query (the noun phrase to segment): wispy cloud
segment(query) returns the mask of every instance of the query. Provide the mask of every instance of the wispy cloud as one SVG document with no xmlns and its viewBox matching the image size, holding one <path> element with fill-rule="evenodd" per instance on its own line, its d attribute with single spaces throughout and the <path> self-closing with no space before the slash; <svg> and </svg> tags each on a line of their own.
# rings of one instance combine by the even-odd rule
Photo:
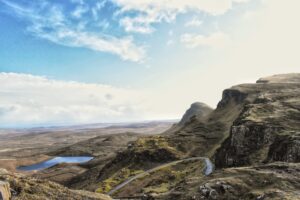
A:
<svg viewBox="0 0 300 200">
<path fill-rule="evenodd" d="M 199 46 L 205 46 L 219 48 L 219 47 L 223 47 L 230 42 L 230 41 L 227 35 L 221 32 L 216 32 L 207 36 L 199 34 L 189 34 L 187 33 L 182 35 L 180 40 L 186 47 L 191 48 L 195 48 Z"/>
<path fill-rule="evenodd" d="M 89 11 L 89 8 L 85 5 L 78 5 L 72 13 L 72 14 L 75 18 L 79 18 L 82 17 L 83 14 Z"/>
<path fill-rule="evenodd" d="M 30 3 L 29 5 L 25 6 L 11 1 L 3 0 L 2 2 L 13 11 L 15 16 L 16 14 L 20 19 L 29 21 L 31 23 L 27 28 L 28 31 L 38 37 L 49 40 L 52 42 L 62 45 L 73 47 L 80 47 L 87 48 L 92 50 L 111 53 L 120 56 L 123 60 L 127 60 L 137 62 L 141 62 L 145 56 L 145 50 L 143 46 L 136 45 L 131 37 L 122 36 L 118 37 L 112 35 L 107 35 L 100 31 L 92 31 L 85 27 L 89 22 L 90 18 L 82 18 L 82 15 L 89 11 L 88 5 L 85 5 L 83 1 L 77 2 L 78 4 L 71 14 L 71 16 L 65 14 L 63 9 L 60 5 L 51 4 L 46 1 L 41 4 Z M 76 21 L 72 21 L 72 16 L 81 20 Z M 101 9 L 101 5 L 98 5 L 97 9 Z M 106 23 L 105 28 L 109 27 Z M 98 25 L 102 23 L 103 22 L 98 22 Z"/>
<path fill-rule="evenodd" d="M 17 16 L 22 20 L 26 20 L 28 24 L 27 30 L 35 36 L 48 40 L 57 44 L 73 47 L 81 47 L 97 51 L 110 53 L 119 56 L 121 59 L 136 62 L 143 62 L 146 57 L 145 45 L 142 40 L 135 40 L 136 36 L 132 33 L 149 34 L 155 31 L 155 24 L 165 22 L 169 23 L 174 21 L 179 14 L 186 13 L 191 11 L 196 13 L 203 12 L 209 15 L 222 15 L 231 9 L 235 3 L 243 3 L 251 0 L 188 0 L 184 1 L 180 0 L 104 0 L 91 1 L 77 0 L 55 2 L 48 0 L 27 2 L 23 0 L 18 1 L 14 0 L 2 0 L 1 3 L 13 11 L 12 15 Z M 184 26 L 200 26 L 202 23 L 201 19 L 194 17 L 191 21 L 187 22 Z M 192 39 L 197 39 L 193 36 L 185 35 L 182 40 L 187 43 Z M 203 39 L 197 37 L 198 41 Z"/>
<path fill-rule="evenodd" d="M 125 14 L 124 18 L 122 18 L 120 24 L 124 27 L 126 31 L 130 32 L 147 33 L 151 33 L 155 30 L 152 24 L 158 23 L 163 21 L 170 22 L 174 20 L 179 13 L 184 13 L 188 11 L 199 11 L 204 12 L 211 15 L 221 15 L 225 13 L 232 8 L 233 3 L 243 3 L 251 0 L 200 0 L 184 0 L 186 1 L 178 0 L 138 0 L 111 0 L 121 7 L 119 14 Z M 133 16 L 126 16 L 126 13 L 131 13 L 134 11 L 138 13 Z"/>
<path fill-rule="evenodd" d="M 201 20 L 196 16 L 193 17 L 193 18 L 185 23 L 185 27 L 197 27 L 202 25 L 203 21 Z"/>
</svg>

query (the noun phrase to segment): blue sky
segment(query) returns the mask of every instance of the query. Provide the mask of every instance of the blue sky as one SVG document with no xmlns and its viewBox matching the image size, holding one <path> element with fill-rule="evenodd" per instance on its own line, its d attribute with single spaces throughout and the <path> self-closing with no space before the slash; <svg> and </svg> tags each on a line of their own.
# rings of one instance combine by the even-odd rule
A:
<svg viewBox="0 0 300 200">
<path fill-rule="evenodd" d="M 298 16 L 293 8 L 298 6 L 297 1 L 293 0 L 283 3 L 278 0 L 155 0 L 38 0 L 34 1 L 18 0 L 0 0 L 0 80 L 7 84 L 0 89 L 1 94 L 10 93 L 0 106 L 0 118 L 11 126 L 37 124 L 76 123 L 154 119 L 178 118 L 193 101 L 203 101 L 214 107 L 220 98 L 222 89 L 241 82 L 253 81 L 261 76 L 277 73 L 297 71 L 296 55 L 286 53 L 285 48 L 297 50 L 298 40 L 296 36 L 299 29 L 295 21 Z M 50 103 L 37 97 L 42 94 L 40 89 L 47 90 L 59 85 L 63 85 L 60 92 L 72 94 L 70 88 L 80 87 L 84 94 L 86 90 L 92 97 L 95 92 L 102 93 L 104 86 L 112 89 L 117 102 L 105 102 L 99 111 L 78 111 L 80 106 L 90 106 L 90 101 L 79 94 L 80 102 L 75 102 L 69 110 L 59 110 L 65 105 L 59 102 L 48 109 Z M 33 110 L 22 98 L 30 94 L 30 99 L 24 100 L 40 104 L 40 109 Z M 23 93 L 12 84 L 18 80 L 23 87 Z M 137 96 L 134 101 L 128 100 L 127 95 L 133 91 Z M 25 114 L 31 111 L 37 114 L 34 119 L 29 119 Z M 75 113 L 83 116 L 81 120 L 75 120 L 71 116 Z M 284 47 L 278 51 L 272 46 L 275 42 Z M 43 84 L 41 88 L 32 88 L 33 83 Z M 102 115 L 98 113 L 103 108 L 110 114 Z M 55 94 L 48 91 L 49 99 L 54 98 Z M 294 25 L 281 24 L 282 19 Z M 104 97 L 111 94 L 105 90 Z M 11 100 L 12 96 L 19 101 Z M 93 88 L 96 83 L 97 89 Z M 73 100 L 69 99 L 66 104 Z M 283 64 L 288 66 L 282 68 Z M 276 23 L 280 24 L 281 28 Z"/>
<path fill-rule="evenodd" d="M 182 12 L 171 9 L 166 11 L 160 10 L 153 14 L 143 14 L 148 8 L 137 10 L 133 4 L 132 9 L 122 12 L 123 7 L 114 1 L 101 0 L 87 1 L 47 1 L 43 0 L 33 1 L 19 1 L 5 0 L 0 4 L 1 30 L 1 71 L 25 73 L 48 76 L 52 78 L 105 83 L 121 85 L 125 84 L 138 86 L 140 81 L 147 83 L 147 79 L 154 80 L 149 74 L 158 72 L 162 75 L 170 70 L 176 70 L 177 66 L 168 59 L 168 64 L 164 63 L 167 57 L 174 56 L 184 58 L 185 48 L 181 43 L 176 43 L 184 33 L 208 34 L 217 31 L 219 22 L 224 26 L 229 15 L 237 15 L 244 10 L 254 6 L 249 3 L 232 3 L 228 9 L 227 4 L 219 11 L 221 16 L 211 14 L 201 10 L 182 11 Z M 133 27 L 122 25 L 126 19 L 133 21 L 139 17 L 146 22 L 137 24 Z M 142 80 L 132 80 L 132 76 L 137 77 Z M 194 24 L 186 25 L 193 19 Z M 151 19 L 157 16 L 163 19 Z M 98 42 L 100 47 L 94 47 Z M 121 44 L 126 42 L 131 44 Z M 78 42 L 80 39 L 85 41 Z"/>
</svg>

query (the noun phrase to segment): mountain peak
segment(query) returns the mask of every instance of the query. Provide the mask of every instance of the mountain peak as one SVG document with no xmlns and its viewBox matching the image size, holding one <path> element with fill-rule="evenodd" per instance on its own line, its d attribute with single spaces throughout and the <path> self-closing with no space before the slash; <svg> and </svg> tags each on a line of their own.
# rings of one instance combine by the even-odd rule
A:
<svg viewBox="0 0 300 200">
<path fill-rule="evenodd" d="M 190 120 L 193 116 L 200 117 L 206 116 L 208 114 L 213 110 L 211 107 L 204 103 L 200 102 L 196 102 L 192 104 L 191 104 L 190 108 L 186 111 L 179 123 L 179 125 L 183 125 Z"/>
</svg>

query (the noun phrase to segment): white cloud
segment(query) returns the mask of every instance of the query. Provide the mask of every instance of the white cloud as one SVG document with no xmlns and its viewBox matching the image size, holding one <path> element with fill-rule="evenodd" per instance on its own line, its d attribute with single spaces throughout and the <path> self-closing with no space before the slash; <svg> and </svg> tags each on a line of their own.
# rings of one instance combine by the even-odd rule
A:
<svg viewBox="0 0 300 200">
<path fill-rule="evenodd" d="M 170 46 L 174 44 L 175 43 L 173 39 L 172 41 L 171 39 L 167 41 L 167 45 Z"/>
<path fill-rule="evenodd" d="M 41 38 L 49 40 L 52 42 L 62 45 L 74 47 L 82 47 L 97 51 L 106 52 L 120 56 L 123 60 L 127 60 L 137 62 L 142 62 L 145 56 L 145 51 L 144 47 L 136 45 L 131 37 L 117 37 L 96 32 L 85 30 L 86 21 L 80 21 L 75 24 L 70 22 L 69 17 L 63 13 L 63 11 L 60 7 L 46 3 L 41 6 L 34 5 L 26 7 L 22 7 L 21 5 L 4 0 L 3 2 L 14 11 L 17 16 L 23 20 L 27 20 L 31 22 L 27 29 L 28 31 Z M 73 17 L 80 18 L 83 13 L 87 12 L 87 8 L 81 2 L 77 7 L 72 14 Z M 107 24 L 102 24 L 107 27 Z M 101 10 L 101 4 L 99 8 Z"/>
<path fill-rule="evenodd" d="M 194 16 L 193 18 L 185 23 L 185 27 L 198 27 L 202 25 L 203 21 L 201 21 L 198 17 Z"/>
<path fill-rule="evenodd" d="M 216 47 L 216 48 L 220 47 L 224 47 L 229 41 L 229 39 L 227 35 L 221 32 L 215 32 L 210 35 L 206 36 L 199 34 L 189 34 L 187 33 L 182 35 L 180 40 L 186 47 L 190 48 L 194 48 L 200 46 Z"/>
<path fill-rule="evenodd" d="M 171 11 L 182 12 L 187 10 L 188 9 L 197 10 L 205 12 L 210 14 L 217 15 L 223 14 L 227 11 L 232 8 L 233 3 L 241 3 L 249 1 L 250 0 L 200 0 L 188 0 L 184 1 L 180 0 L 138 0 L 140 1 L 134 0 L 111 0 L 114 2 L 121 6 L 122 6 L 123 11 L 134 10 L 147 12 L 148 10 L 155 9 L 158 11 Z"/>
<path fill-rule="evenodd" d="M 225 13 L 232 8 L 234 3 L 244 3 L 250 0 L 184 0 L 186 1 L 178 0 L 117 0 L 111 0 L 121 7 L 120 14 L 128 12 L 137 11 L 139 14 L 136 16 L 131 17 L 125 16 L 121 21 L 121 25 L 129 32 L 150 33 L 154 31 L 153 24 L 164 21 L 169 22 L 175 19 L 177 14 L 182 13 L 193 10 L 194 11 L 201 11 L 207 13 L 211 15 L 221 15 Z"/>
<path fill-rule="evenodd" d="M 99 13 L 104 7 L 107 2 L 108 1 L 104 0 L 100 2 L 95 3 L 97 4 L 92 8 L 92 14 L 94 18 L 94 20 L 98 20 L 99 18 Z"/>
<path fill-rule="evenodd" d="M 120 20 L 120 25 L 124 27 L 126 32 L 134 32 L 146 34 L 151 33 L 155 30 L 150 26 L 151 23 L 156 22 L 156 17 L 152 18 L 144 17 L 140 16 L 135 18 L 125 17 L 124 18 Z"/>
<path fill-rule="evenodd" d="M 72 13 L 72 15 L 76 18 L 81 18 L 84 13 L 88 12 L 89 8 L 86 6 L 82 5 L 78 5 Z"/>
<path fill-rule="evenodd" d="M 52 80 L 44 77 L 30 75 L 26 74 L 4 73 L 0 73 L 0 116 L 1 126 L 16 126 L 37 124 L 71 124 L 82 123 L 105 122 L 114 122 L 121 121 L 140 120 L 144 116 L 145 108 L 143 104 L 146 98 L 146 93 L 130 89 L 113 87 L 108 85 L 80 83 L 81 82 L 72 82 Z"/>
</svg>

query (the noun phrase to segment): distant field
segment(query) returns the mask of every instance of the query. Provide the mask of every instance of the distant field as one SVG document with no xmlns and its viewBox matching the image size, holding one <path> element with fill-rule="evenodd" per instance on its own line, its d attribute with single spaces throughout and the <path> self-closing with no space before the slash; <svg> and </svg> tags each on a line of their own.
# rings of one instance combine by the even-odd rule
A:
<svg viewBox="0 0 300 200">
<path fill-rule="evenodd" d="M 25 129 L 0 129 L 0 167 L 15 171 L 16 166 L 23 165 L 27 165 L 42 161 L 49 158 L 49 153 L 54 152 L 62 148 L 70 146 L 79 142 L 100 136 L 105 136 L 123 133 L 133 133 L 139 135 L 147 135 L 158 134 L 170 128 L 174 122 L 163 121 L 161 122 L 150 122 L 126 124 L 97 124 L 62 127 L 39 128 Z"/>
</svg>

